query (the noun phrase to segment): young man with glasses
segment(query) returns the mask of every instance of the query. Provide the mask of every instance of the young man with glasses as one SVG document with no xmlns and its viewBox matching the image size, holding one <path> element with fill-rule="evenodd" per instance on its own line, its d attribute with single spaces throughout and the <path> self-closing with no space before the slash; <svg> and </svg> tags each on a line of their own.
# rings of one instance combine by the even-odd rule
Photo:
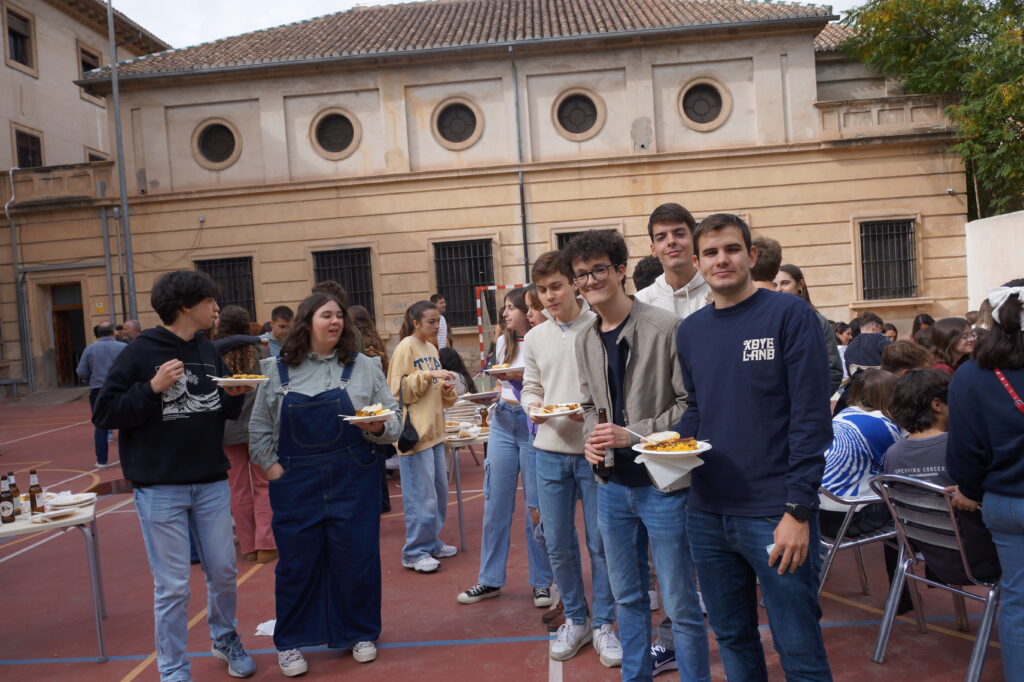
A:
<svg viewBox="0 0 1024 682">
<path fill-rule="evenodd" d="M 628 253 L 624 238 L 616 231 L 591 230 L 575 237 L 562 252 L 572 268 L 574 281 L 597 318 L 575 341 L 584 416 L 584 456 L 593 465 L 601 465 L 608 458 L 614 465 L 609 479 L 598 486 L 598 525 L 603 539 L 623 650 L 622 680 L 652 680 L 651 627 L 648 568 L 649 542 L 662 589 L 665 614 L 670 618 L 684 680 L 710 681 L 708 643 L 689 558 L 684 522 L 688 476 L 675 491 L 663 492 L 654 489 L 643 465 L 635 463 L 631 446 L 641 440 L 623 427 L 644 435 L 667 429 L 679 419 L 685 408 L 685 392 L 676 353 L 677 315 L 631 299 L 623 289 Z M 606 412 L 609 423 L 598 423 L 598 409 Z"/>
<path fill-rule="evenodd" d="M 713 303 L 681 322 L 676 343 L 687 395 L 687 408 L 674 431 L 712 443 L 713 449 L 701 457 L 705 463 L 693 471 L 686 520 L 687 532 L 708 613 L 728 680 L 766 681 L 768 677 L 758 629 L 757 581 L 767 609 L 771 631 L 787 680 L 824 681 L 832 679 L 819 624 L 821 613 L 817 597 L 819 569 L 817 499 L 825 464 L 824 451 L 832 443 L 827 356 L 815 312 L 799 298 L 756 288 L 750 273 L 757 258 L 746 223 L 736 215 L 715 214 L 700 222 L 693 236 L 697 264 L 712 290 Z"/>
<path fill-rule="evenodd" d="M 530 415 L 538 427 L 534 445 L 539 503 L 545 541 L 556 583 L 564 605 L 565 620 L 548 650 L 553 660 L 569 660 L 590 640 L 603 664 L 613 668 L 621 665 L 622 651 L 614 629 L 615 613 L 606 560 L 598 524 L 597 486 L 589 464 L 583 456 L 584 444 L 582 416 L 544 417 Z M 531 272 L 537 299 L 543 303 L 548 319 L 526 334 L 522 403 L 530 409 L 553 403 L 580 403 L 582 399 L 576 355 L 576 339 L 594 323 L 595 315 L 586 302 L 577 299 L 572 269 L 559 252 L 553 251 L 538 256 Z M 576 520 L 577 498 L 581 502 L 593 587 L 593 615 L 589 621 Z"/>
</svg>

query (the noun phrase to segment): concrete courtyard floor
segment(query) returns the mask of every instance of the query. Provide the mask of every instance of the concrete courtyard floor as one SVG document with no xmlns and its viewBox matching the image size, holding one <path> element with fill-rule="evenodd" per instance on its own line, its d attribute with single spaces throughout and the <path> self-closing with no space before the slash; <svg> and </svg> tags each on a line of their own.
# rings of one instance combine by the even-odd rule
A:
<svg viewBox="0 0 1024 682">
<path fill-rule="evenodd" d="M 383 630 L 376 662 L 360 666 L 344 651 L 308 650 L 309 680 L 460 680 L 519 681 L 564 680 L 595 682 L 620 679 L 619 671 L 602 667 L 590 646 L 568 662 L 558 663 L 547 658 L 548 633 L 539 620 L 543 612 L 533 606 L 527 581 L 521 507 L 517 508 L 509 568 L 509 583 L 500 597 L 466 607 L 455 602 L 457 592 L 476 582 L 482 511 L 482 470 L 465 451 L 462 464 L 468 551 L 445 561 L 437 574 L 422 576 L 402 568 L 399 561 L 404 532 L 400 489 L 396 478 L 389 483 L 393 512 L 382 517 Z M 108 616 L 104 624 L 109 661 L 99 664 L 83 541 L 79 534 L 45 530 L 0 542 L 0 679 L 102 681 L 157 680 L 152 626 L 152 585 L 131 493 L 106 494 L 98 501 L 98 524 Z M 940 681 L 963 680 L 981 607 L 969 602 L 972 633 L 956 631 L 952 599 L 936 590 L 923 590 L 929 633 L 920 634 L 911 618 L 901 618 L 895 627 L 884 665 L 870 661 L 887 587 L 880 548 L 865 550 L 872 590 L 870 595 L 862 595 L 850 556 L 840 555 L 822 596 L 824 634 L 835 679 L 853 681 L 896 679 Z M 12 401 L 0 402 L 0 470 L 16 472 L 20 486 L 27 489 L 29 469 L 37 468 L 44 488 L 82 492 L 123 478 L 119 467 L 95 469 L 88 401 L 46 406 L 22 406 Z M 271 638 L 253 635 L 259 623 L 274 617 L 274 564 L 254 564 L 238 558 L 238 629 L 257 662 L 256 680 L 281 680 Z M 205 617 L 205 586 L 200 568 L 192 567 L 189 643 L 195 680 L 228 680 L 224 664 L 211 657 Z M 1003 679 L 996 634 L 988 651 L 983 680 Z M 784 678 L 766 626 L 761 627 L 772 680 Z M 458 541 L 458 523 L 453 487 L 444 537 L 449 544 Z M 725 679 L 710 631 L 714 680 Z M 111 462 L 118 462 L 117 441 L 111 447 Z M 651 613 L 655 625 L 663 616 L 659 610 Z"/>
</svg>

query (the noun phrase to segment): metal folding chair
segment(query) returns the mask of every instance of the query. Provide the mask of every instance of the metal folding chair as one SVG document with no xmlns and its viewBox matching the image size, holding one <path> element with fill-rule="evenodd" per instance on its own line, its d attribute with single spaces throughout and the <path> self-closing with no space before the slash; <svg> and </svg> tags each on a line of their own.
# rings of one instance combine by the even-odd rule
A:
<svg viewBox="0 0 1024 682">
<path fill-rule="evenodd" d="M 872 660 L 882 664 L 896 614 L 901 592 L 906 581 L 910 580 L 910 592 L 919 629 L 923 633 L 927 632 L 920 596 L 915 585 L 919 582 L 951 592 L 954 596 L 958 626 L 967 630 L 967 619 L 964 598 L 982 602 L 985 606 L 965 679 L 969 682 L 975 682 L 980 677 L 995 615 L 998 608 L 1000 590 L 998 581 L 991 583 L 975 579 L 966 555 L 955 510 L 951 503 L 952 495 L 939 486 L 909 477 L 893 475 L 882 475 L 871 478 L 870 485 L 886 504 L 893 519 L 899 544 L 899 557 L 898 564 L 887 599 L 881 627 Z M 911 569 L 920 562 L 914 543 L 921 543 L 958 551 L 966 577 L 973 584 L 987 589 L 986 596 L 979 596 L 955 586 L 932 580 L 914 573 Z"/>
<path fill-rule="evenodd" d="M 836 537 L 832 538 L 821 535 L 820 543 L 827 553 L 822 565 L 819 583 L 818 594 L 820 594 L 836 555 L 840 551 L 853 549 L 863 592 L 866 596 L 871 593 L 861 549 L 865 545 L 875 542 L 893 541 L 897 535 L 895 529 L 891 524 L 879 529 L 854 538 L 846 538 L 846 534 L 856 512 L 864 506 L 882 502 L 881 497 L 870 495 L 854 498 L 844 498 L 836 496 L 824 488 L 819 488 L 819 495 L 848 508 Z"/>
</svg>

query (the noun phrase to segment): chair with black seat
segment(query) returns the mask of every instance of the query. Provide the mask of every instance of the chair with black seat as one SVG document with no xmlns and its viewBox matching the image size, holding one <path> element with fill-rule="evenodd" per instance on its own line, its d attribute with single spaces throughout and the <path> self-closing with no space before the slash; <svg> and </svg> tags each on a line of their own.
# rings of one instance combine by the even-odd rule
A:
<svg viewBox="0 0 1024 682">
<path fill-rule="evenodd" d="M 876 542 L 894 541 L 896 534 L 895 528 L 890 524 L 876 530 L 851 538 L 847 538 L 847 533 L 856 513 L 867 505 L 882 502 L 881 497 L 870 495 L 853 498 L 845 498 L 834 495 L 823 487 L 819 489 L 820 497 L 847 508 L 839 531 L 833 539 L 821 534 L 820 539 L 821 546 L 827 553 L 822 564 L 818 590 L 819 596 L 838 551 L 853 550 L 857 565 L 863 593 L 867 595 L 871 593 L 861 549 L 865 545 Z"/>
<path fill-rule="evenodd" d="M 934 484 L 905 476 L 882 475 L 871 478 L 870 485 L 887 506 L 893 519 L 899 547 L 899 561 L 889 592 L 878 638 L 872 660 L 882 664 L 894 621 L 901 592 L 906 581 L 910 581 L 910 592 L 919 629 L 923 633 L 927 633 L 921 599 L 916 587 L 918 582 L 951 592 L 954 596 L 958 626 L 967 630 L 965 598 L 981 602 L 985 605 L 965 679 L 969 682 L 977 681 L 981 674 L 994 620 L 998 607 L 1000 591 L 998 579 L 988 581 L 975 577 L 966 550 L 960 523 L 952 503 L 953 494 Z M 911 569 L 922 562 L 917 552 L 927 553 L 930 548 L 958 553 L 963 573 L 964 582 L 934 580 L 916 573 Z M 985 588 L 986 596 L 980 596 L 959 587 L 968 583 Z"/>
</svg>

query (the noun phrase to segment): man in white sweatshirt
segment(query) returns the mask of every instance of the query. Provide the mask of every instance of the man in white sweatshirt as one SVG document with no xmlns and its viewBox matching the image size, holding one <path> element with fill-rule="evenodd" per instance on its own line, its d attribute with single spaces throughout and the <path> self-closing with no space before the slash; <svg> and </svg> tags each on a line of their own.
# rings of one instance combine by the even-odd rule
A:
<svg viewBox="0 0 1024 682">
<path fill-rule="evenodd" d="M 565 661 L 573 656 L 590 640 L 603 664 L 611 668 L 621 666 L 622 650 L 614 629 L 615 608 L 597 516 L 597 485 L 589 463 L 584 459 L 583 415 L 552 417 L 530 417 L 539 425 L 535 445 L 540 511 L 551 566 L 564 606 L 565 622 L 548 648 L 551 658 Z M 533 265 L 532 279 L 548 320 L 528 332 L 525 343 L 525 369 L 521 403 L 529 409 L 554 403 L 580 403 L 582 398 L 575 349 L 577 336 L 595 322 L 595 316 L 583 299 L 577 299 L 570 266 L 555 250 L 541 255 Z M 588 617 L 580 550 L 575 530 L 576 498 L 581 498 L 593 584 L 593 618 Z"/>
<path fill-rule="evenodd" d="M 692 234 L 696 223 L 689 210 L 676 203 L 668 203 L 658 206 L 650 215 L 648 226 L 652 254 L 658 258 L 665 272 L 651 285 L 637 292 L 636 300 L 673 312 L 681 319 L 707 305 L 710 289 L 694 264 Z"/>
<path fill-rule="evenodd" d="M 636 299 L 675 314 L 681 320 L 705 306 L 710 295 L 710 289 L 694 263 L 694 253 L 692 237 L 696 222 L 688 210 L 676 202 L 659 205 L 650 215 L 648 225 L 652 254 L 658 258 L 665 272 L 651 285 L 636 293 Z M 677 669 L 671 619 L 666 616 L 658 627 L 658 637 L 651 649 L 654 676 Z"/>
</svg>

